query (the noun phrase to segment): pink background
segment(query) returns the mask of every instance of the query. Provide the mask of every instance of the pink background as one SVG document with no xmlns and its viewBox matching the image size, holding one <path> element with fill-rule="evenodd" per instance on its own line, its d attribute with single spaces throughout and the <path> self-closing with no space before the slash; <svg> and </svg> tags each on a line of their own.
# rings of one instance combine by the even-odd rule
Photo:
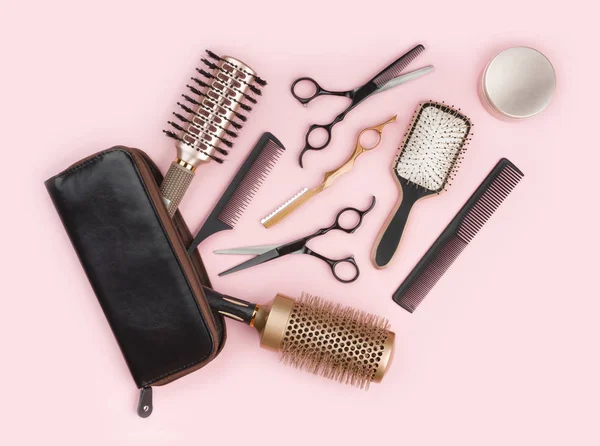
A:
<svg viewBox="0 0 600 446">
<path fill-rule="evenodd" d="M 598 88 L 597 27 L 589 0 L 548 4 L 541 0 L 392 2 L 304 1 L 300 2 L 178 1 L 164 2 L 98 1 L 3 1 L 0 6 L 2 161 L 2 286 L 0 444 L 284 444 L 527 445 L 598 445 L 599 389 L 597 263 Z M 388 317 L 397 335 L 396 359 L 384 381 L 365 393 L 278 364 L 276 355 L 259 348 L 254 330 L 228 320 L 229 340 L 223 353 L 205 369 L 155 391 L 155 413 L 146 421 L 136 416 L 137 391 L 106 322 L 44 188 L 42 181 L 80 158 L 119 143 L 143 149 L 165 170 L 175 155 L 172 143 L 161 132 L 205 48 L 240 57 L 270 82 L 225 165 L 203 166 L 180 208 L 193 229 L 198 228 L 262 131 L 273 131 L 288 149 L 234 231 L 217 234 L 200 247 L 217 290 L 265 304 L 279 291 L 297 297 L 304 291 Z M 475 124 L 475 136 L 453 187 L 438 198 L 422 201 L 413 212 L 400 252 L 387 270 L 377 272 L 368 261 L 373 241 L 399 194 L 389 171 L 400 140 L 419 101 L 442 100 L 462 108 Z M 393 291 L 496 162 L 505 155 L 527 174 L 522 182 L 412 316 L 390 300 Z M 559 86 L 549 110 L 526 122 L 501 122 L 484 111 L 476 93 L 477 78 L 489 57 L 512 45 L 530 45 L 546 53 L 556 68 Z M 304 171 L 295 164 L 308 124 L 329 121 L 343 105 L 343 100 L 320 100 L 305 109 L 288 93 L 290 84 L 297 76 L 310 75 L 332 89 L 354 88 L 417 42 L 428 48 L 413 66 L 436 65 L 436 73 L 370 99 L 336 127 L 332 144 L 323 154 L 308 154 Z M 310 246 L 331 257 L 354 253 L 363 271 L 359 281 L 348 286 L 335 282 L 324 264 L 307 256 L 291 257 L 221 279 L 215 274 L 243 259 L 212 255 L 213 249 L 286 241 L 329 223 L 341 206 L 366 206 L 374 193 L 379 203 L 354 235 L 331 233 Z M 258 219 L 302 187 L 316 185 L 324 173 L 346 158 L 360 129 L 382 122 L 397 113 L 399 121 L 386 129 L 382 146 L 360 159 L 353 171 L 287 221 L 266 232 Z"/>
</svg>

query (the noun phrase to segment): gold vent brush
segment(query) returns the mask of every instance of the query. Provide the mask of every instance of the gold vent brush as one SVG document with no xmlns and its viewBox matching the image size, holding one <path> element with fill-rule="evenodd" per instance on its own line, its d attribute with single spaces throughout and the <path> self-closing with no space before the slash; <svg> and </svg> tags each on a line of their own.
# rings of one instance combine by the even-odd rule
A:
<svg viewBox="0 0 600 446">
<path fill-rule="evenodd" d="M 363 153 L 367 151 L 372 150 L 380 144 L 384 127 L 388 124 L 395 122 L 397 116 L 394 116 L 382 124 L 372 127 L 366 128 L 359 133 L 354 151 L 348 159 L 339 167 L 325 174 L 324 178 L 320 185 L 313 189 L 305 188 L 303 189 L 267 216 L 260 221 L 265 228 L 270 228 L 283 220 L 302 205 L 321 192 L 332 186 L 337 179 L 345 173 L 351 171 L 357 158 Z M 377 134 L 377 141 L 372 145 L 365 147 L 361 142 L 361 138 L 365 133 L 375 131 Z"/>
<path fill-rule="evenodd" d="M 221 156 L 229 154 L 221 145 L 232 147 L 233 143 L 227 137 L 234 138 L 239 135 L 228 127 L 240 130 L 247 118 L 240 110 L 249 112 L 253 109 L 246 103 L 256 104 L 256 100 L 250 93 L 260 95 L 261 91 L 255 84 L 262 86 L 266 85 L 265 81 L 258 77 L 254 70 L 239 60 L 228 56 L 220 57 L 211 51 L 205 50 L 213 62 L 205 58 L 200 59 L 211 71 L 195 68 L 200 77 L 191 77 L 192 84 L 187 84 L 190 94 L 182 94 L 183 101 L 176 103 L 183 113 L 172 113 L 178 121 L 167 121 L 174 130 L 164 130 L 165 134 L 176 140 L 177 157 L 168 170 L 161 186 L 161 191 L 170 216 L 173 216 L 181 200 L 192 180 L 197 167 L 212 160 L 223 163 Z"/>
<path fill-rule="evenodd" d="M 389 367 L 393 353 L 395 334 L 389 330 L 389 325 L 386 319 L 305 294 L 297 300 L 278 294 L 269 306 L 261 306 L 221 294 L 209 288 L 204 288 L 205 294 L 213 310 L 218 312 L 222 315 L 253 326 L 259 333 L 261 346 L 281 353 L 282 362 L 318 375 L 367 390 L 370 382 L 381 382 Z"/>
</svg>

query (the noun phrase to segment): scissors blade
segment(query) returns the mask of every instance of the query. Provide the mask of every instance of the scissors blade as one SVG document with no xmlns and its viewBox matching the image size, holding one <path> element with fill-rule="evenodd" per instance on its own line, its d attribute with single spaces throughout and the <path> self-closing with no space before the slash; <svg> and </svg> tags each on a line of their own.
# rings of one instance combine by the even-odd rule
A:
<svg viewBox="0 0 600 446">
<path fill-rule="evenodd" d="M 241 263 L 238 265 L 229 269 L 218 274 L 220 276 L 226 275 L 249 268 L 269 261 L 280 257 L 281 255 L 276 248 L 266 252 L 251 259 Z"/>
<path fill-rule="evenodd" d="M 278 247 L 280 245 L 274 244 L 272 245 L 265 245 L 245 247 L 225 249 L 215 250 L 213 252 L 214 254 L 237 255 L 258 255 L 263 254 L 269 251 Z"/>
<path fill-rule="evenodd" d="M 385 91 L 405 83 L 414 80 L 431 72 L 435 70 L 433 64 L 425 67 L 412 71 L 397 77 L 390 80 L 381 87 L 377 92 L 378 93 Z"/>
</svg>

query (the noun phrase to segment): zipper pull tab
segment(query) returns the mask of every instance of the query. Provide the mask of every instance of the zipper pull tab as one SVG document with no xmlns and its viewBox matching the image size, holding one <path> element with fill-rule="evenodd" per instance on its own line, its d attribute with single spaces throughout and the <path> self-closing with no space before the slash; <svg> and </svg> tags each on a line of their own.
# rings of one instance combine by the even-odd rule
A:
<svg viewBox="0 0 600 446">
<path fill-rule="evenodd" d="M 140 390 L 140 394 L 137 412 L 140 417 L 145 418 L 149 417 L 151 414 L 153 409 L 152 396 L 152 387 L 145 387 Z"/>
</svg>

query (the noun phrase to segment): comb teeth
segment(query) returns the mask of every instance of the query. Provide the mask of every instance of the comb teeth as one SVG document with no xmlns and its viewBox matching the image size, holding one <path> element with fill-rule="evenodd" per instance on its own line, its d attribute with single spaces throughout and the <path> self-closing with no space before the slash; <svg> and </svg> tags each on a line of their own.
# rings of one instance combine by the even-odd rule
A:
<svg viewBox="0 0 600 446">
<path fill-rule="evenodd" d="M 193 85 L 186 85 L 190 93 L 181 95 L 186 100 L 176 104 L 188 115 L 173 113 L 178 121 L 168 121 L 169 126 L 178 131 L 166 130 L 166 134 L 183 144 L 177 144 L 179 158 L 195 166 L 201 162 L 213 159 L 222 163 L 222 159 L 213 155 L 217 153 L 227 155 L 228 151 L 218 146 L 222 145 L 230 148 L 234 145 L 227 137 L 237 138 L 237 133 L 227 128 L 231 126 L 239 131 L 242 127 L 241 122 L 247 121 L 247 117 L 239 111 L 251 112 L 253 108 L 244 102 L 254 103 L 258 102 L 247 93 L 257 88 L 252 85 L 256 79 L 251 68 L 232 58 L 222 58 L 207 50 L 208 58 L 201 58 L 202 63 L 213 72 L 209 72 L 201 68 L 195 70 L 206 78 L 206 82 L 196 77 L 192 77 Z"/>
<path fill-rule="evenodd" d="M 417 307 L 422 302 L 429 292 L 441 278 L 464 249 L 467 245 L 465 242 L 456 236 L 452 236 L 439 250 L 436 255 L 425 267 L 420 274 L 420 278 L 404 291 L 402 295 L 400 304 L 403 308 L 412 313 Z"/>
<path fill-rule="evenodd" d="M 469 211 L 462 221 L 457 234 L 465 243 L 469 243 L 519 182 L 524 175 L 510 166 L 506 166 L 493 181 Z"/>
<path fill-rule="evenodd" d="M 258 157 L 252 165 L 221 212 L 218 217 L 222 222 L 232 227 L 235 225 L 270 172 L 285 149 L 281 146 L 272 140 L 269 140 Z"/>
<path fill-rule="evenodd" d="M 395 78 L 399 76 L 414 59 L 425 50 L 424 46 L 419 44 L 395 62 L 388 67 L 376 77 L 372 80 L 377 86 L 379 88 L 383 87 L 386 83 Z"/>
<path fill-rule="evenodd" d="M 508 160 L 502 159 L 490 173 L 461 209 L 396 291 L 393 296 L 394 301 L 408 311 L 412 313 L 423 300 L 460 254 L 489 219 L 518 183 L 524 175 Z"/>
<path fill-rule="evenodd" d="M 439 192 L 444 189 L 455 176 L 468 142 L 470 130 L 472 126 L 468 118 L 455 109 L 442 103 L 428 102 L 420 106 L 415 115 L 413 121 L 404 139 L 394 170 L 397 175 L 418 186 L 434 192 Z"/>
</svg>

